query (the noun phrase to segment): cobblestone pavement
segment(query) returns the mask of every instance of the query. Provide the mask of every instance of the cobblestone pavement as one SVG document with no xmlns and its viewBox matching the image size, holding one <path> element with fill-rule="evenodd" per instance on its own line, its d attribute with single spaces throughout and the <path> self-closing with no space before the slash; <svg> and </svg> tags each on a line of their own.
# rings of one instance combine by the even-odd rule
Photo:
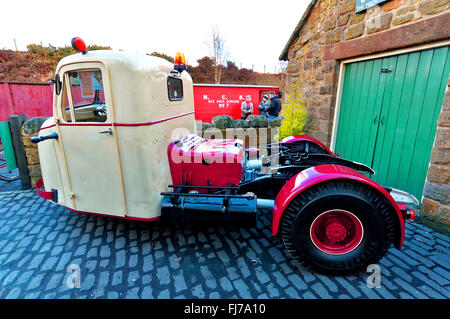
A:
<svg viewBox="0 0 450 319">
<path fill-rule="evenodd" d="M 408 223 L 404 248 L 401 252 L 392 248 L 381 262 L 381 288 L 368 289 L 366 282 L 369 273 L 362 273 L 358 276 L 330 277 L 309 272 L 290 259 L 279 240 L 270 235 L 270 211 L 262 212 L 256 228 L 245 229 L 217 227 L 208 228 L 182 227 L 177 230 L 157 224 L 133 222 L 110 218 L 78 214 L 39 198 L 34 191 L 0 192 L 0 298 L 450 298 L 450 238 L 416 222 Z M 70 264 L 79 265 L 81 272 L 81 288 L 68 288 L 66 281 L 71 274 L 66 270 Z"/>
<path fill-rule="evenodd" d="M 10 182 L 0 180 L 0 192 L 10 191 L 15 190 L 21 190 L 21 184 L 20 179 L 18 179 L 14 181 L 8 181 Z M 0 174 L 4 174 L 6 176 L 10 176 L 8 171 L 6 167 L 2 167 L 4 168 L 0 168 Z M 15 169 L 13 172 L 14 176 L 18 174 L 18 169 Z"/>
</svg>

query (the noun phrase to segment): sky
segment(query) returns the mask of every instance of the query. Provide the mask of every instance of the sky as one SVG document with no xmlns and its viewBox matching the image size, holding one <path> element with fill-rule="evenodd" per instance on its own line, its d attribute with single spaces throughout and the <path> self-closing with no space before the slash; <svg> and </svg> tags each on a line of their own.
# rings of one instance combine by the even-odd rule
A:
<svg viewBox="0 0 450 319">
<path fill-rule="evenodd" d="M 225 40 L 225 46 L 230 60 L 236 63 L 238 67 L 252 68 L 259 72 L 274 72 L 279 66 L 278 58 L 290 36 L 310 1 L 306 0 L 237 0 L 215 1 L 196 0 L 186 1 L 174 0 L 156 1 L 74 0 L 70 1 L 38 0 L 30 1 L 16 0 L 3 2 L 0 10 L 0 49 L 15 49 L 14 38 L 19 50 L 26 50 L 26 45 L 32 43 L 57 46 L 70 45 L 71 38 L 78 36 L 84 39 L 87 45 L 91 44 L 104 45 L 117 49 L 142 53 L 150 53 L 154 51 L 174 56 L 176 52 L 184 52 L 188 64 L 196 65 L 197 59 L 210 54 L 207 41 L 215 25 Z"/>
</svg>

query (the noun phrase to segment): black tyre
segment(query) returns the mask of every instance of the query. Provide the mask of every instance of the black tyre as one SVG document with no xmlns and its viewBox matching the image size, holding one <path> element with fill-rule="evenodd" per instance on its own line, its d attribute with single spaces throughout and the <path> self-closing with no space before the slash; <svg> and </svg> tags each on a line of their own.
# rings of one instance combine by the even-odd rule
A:
<svg viewBox="0 0 450 319">
<path fill-rule="evenodd" d="M 339 275 L 356 273 L 363 270 L 370 264 L 377 263 L 386 253 L 395 237 L 395 219 L 390 203 L 382 196 L 368 186 L 352 182 L 338 181 L 318 185 L 307 190 L 295 198 L 285 210 L 281 223 L 281 233 L 284 244 L 291 256 L 305 267 L 317 272 Z"/>
</svg>

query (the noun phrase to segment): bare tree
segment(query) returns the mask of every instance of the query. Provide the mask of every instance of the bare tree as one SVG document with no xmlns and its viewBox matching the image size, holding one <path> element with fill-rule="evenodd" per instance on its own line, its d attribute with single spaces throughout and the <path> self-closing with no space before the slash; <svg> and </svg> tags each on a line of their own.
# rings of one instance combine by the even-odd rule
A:
<svg viewBox="0 0 450 319">
<path fill-rule="evenodd" d="M 223 66 L 226 62 L 228 58 L 228 54 L 225 48 L 225 42 L 223 37 L 219 31 L 217 26 L 213 26 L 211 32 L 209 39 L 206 43 L 210 50 L 211 59 L 214 61 L 215 80 L 215 84 L 220 84 Z"/>
</svg>

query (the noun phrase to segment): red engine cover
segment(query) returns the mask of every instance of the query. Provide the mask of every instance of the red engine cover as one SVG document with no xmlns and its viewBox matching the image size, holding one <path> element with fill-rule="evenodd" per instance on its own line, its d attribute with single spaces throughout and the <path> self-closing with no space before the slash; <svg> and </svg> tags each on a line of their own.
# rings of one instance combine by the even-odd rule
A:
<svg viewBox="0 0 450 319">
<path fill-rule="evenodd" d="M 204 139 L 193 134 L 188 134 L 178 140 L 171 143 L 168 148 L 168 155 L 173 185 L 179 185 L 183 184 L 201 186 L 224 186 L 237 185 L 241 180 L 244 169 L 244 152 L 243 141 L 238 139 Z"/>
</svg>

